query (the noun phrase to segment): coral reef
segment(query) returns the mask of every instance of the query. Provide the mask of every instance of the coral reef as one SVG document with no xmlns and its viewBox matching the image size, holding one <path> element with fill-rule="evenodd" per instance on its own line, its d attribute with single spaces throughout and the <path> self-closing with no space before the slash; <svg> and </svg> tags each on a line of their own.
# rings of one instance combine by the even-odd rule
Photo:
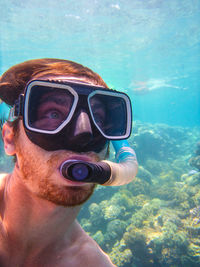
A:
<svg viewBox="0 0 200 267">
<path fill-rule="evenodd" d="M 195 141 L 198 141 L 197 137 L 198 133 L 194 128 L 194 134 L 196 138 L 193 138 L 190 131 L 182 127 L 173 127 L 168 125 L 162 124 L 149 124 L 151 123 L 142 124 L 139 122 L 135 122 L 133 126 L 134 132 L 130 140 L 131 145 L 133 146 L 136 152 L 138 160 L 142 165 L 145 164 L 146 160 L 151 159 L 165 162 L 174 158 L 176 158 L 177 153 L 182 156 L 188 154 L 190 151 L 192 154 L 192 147 Z"/>
</svg>

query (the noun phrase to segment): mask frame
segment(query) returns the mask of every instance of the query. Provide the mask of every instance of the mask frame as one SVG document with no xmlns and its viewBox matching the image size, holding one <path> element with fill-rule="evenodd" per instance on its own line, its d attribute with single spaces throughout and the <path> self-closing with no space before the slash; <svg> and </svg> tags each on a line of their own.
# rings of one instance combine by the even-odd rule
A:
<svg viewBox="0 0 200 267">
<path fill-rule="evenodd" d="M 22 116 L 23 120 L 24 126 L 29 132 L 33 132 L 43 134 L 53 135 L 58 133 L 63 130 L 72 119 L 74 114 L 76 111 L 80 96 L 84 96 L 87 97 L 87 105 L 89 109 L 90 115 L 94 124 L 103 137 L 109 140 L 121 140 L 126 139 L 130 136 L 132 127 L 132 111 L 131 102 L 128 96 L 124 93 L 115 91 L 115 90 L 93 85 L 89 85 L 84 83 L 79 82 L 63 81 L 57 81 L 33 80 L 26 85 L 25 94 L 21 94 L 12 109 L 10 113 L 9 120 Z M 56 129 L 52 130 L 39 129 L 32 127 L 29 123 L 29 117 L 28 113 L 30 96 L 32 91 L 36 87 L 43 88 L 41 87 L 49 88 L 66 90 L 73 95 L 74 99 L 71 109 L 66 119 Z M 109 135 L 104 132 L 99 126 L 96 121 L 90 102 L 92 98 L 97 95 L 108 97 L 113 97 L 113 99 L 119 98 L 122 99 L 126 107 L 126 129 L 124 135 Z"/>
</svg>

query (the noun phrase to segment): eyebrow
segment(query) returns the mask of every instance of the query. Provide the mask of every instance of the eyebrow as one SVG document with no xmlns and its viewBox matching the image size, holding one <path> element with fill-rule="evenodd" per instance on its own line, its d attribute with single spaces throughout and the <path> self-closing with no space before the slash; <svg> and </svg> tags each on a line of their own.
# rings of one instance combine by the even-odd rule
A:
<svg viewBox="0 0 200 267">
<path fill-rule="evenodd" d="M 60 105 L 64 105 L 69 101 L 66 101 L 67 99 L 63 97 L 55 95 L 53 96 L 48 96 L 44 97 L 46 96 L 42 97 L 43 98 L 39 101 L 39 105 L 40 104 L 44 103 L 48 101 L 51 102 L 55 102 L 55 103 Z M 71 100 L 68 96 L 67 98 L 69 98 Z"/>
</svg>

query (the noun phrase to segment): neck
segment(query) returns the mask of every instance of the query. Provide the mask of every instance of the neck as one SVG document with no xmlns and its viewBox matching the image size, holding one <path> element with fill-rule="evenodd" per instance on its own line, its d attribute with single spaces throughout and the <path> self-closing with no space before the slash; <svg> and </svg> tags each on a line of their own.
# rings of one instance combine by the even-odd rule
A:
<svg viewBox="0 0 200 267">
<path fill-rule="evenodd" d="M 45 247 L 49 247 L 53 244 L 55 246 L 67 240 L 71 240 L 75 227 L 77 226 L 76 217 L 80 209 L 80 206 L 74 207 L 67 207 L 59 206 L 47 200 L 39 198 L 36 194 L 30 192 L 20 179 L 15 170 L 14 170 L 13 174 L 8 177 L 5 186 L 3 203 L 1 207 L 1 212 L 2 220 L 7 236 L 10 237 L 9 244 L 14 250 L 20 248 L 20 251 L 26 250 L 26 254 L 32 251 L 42 251 Z M 15 255 L 15 250 L 11 252 Z"/>
</svg>

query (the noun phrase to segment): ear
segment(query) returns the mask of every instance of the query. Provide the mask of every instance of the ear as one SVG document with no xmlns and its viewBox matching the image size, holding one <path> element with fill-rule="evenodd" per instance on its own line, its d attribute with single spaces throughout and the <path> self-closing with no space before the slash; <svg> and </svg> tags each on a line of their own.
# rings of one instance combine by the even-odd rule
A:
<svg viewBox="0 0 200 267">
<path fill-rule="evenodd" d="M 6 154 L 11 156 L 15 155 L 16 151 L 15 152 L 15 147 L 14 136 L 13 127 L 9 126 L 9 124 L 8 123 L 4 123 L 2 130 L 2 136 L 4 143 L 4 147 Z"/>
</svg>

